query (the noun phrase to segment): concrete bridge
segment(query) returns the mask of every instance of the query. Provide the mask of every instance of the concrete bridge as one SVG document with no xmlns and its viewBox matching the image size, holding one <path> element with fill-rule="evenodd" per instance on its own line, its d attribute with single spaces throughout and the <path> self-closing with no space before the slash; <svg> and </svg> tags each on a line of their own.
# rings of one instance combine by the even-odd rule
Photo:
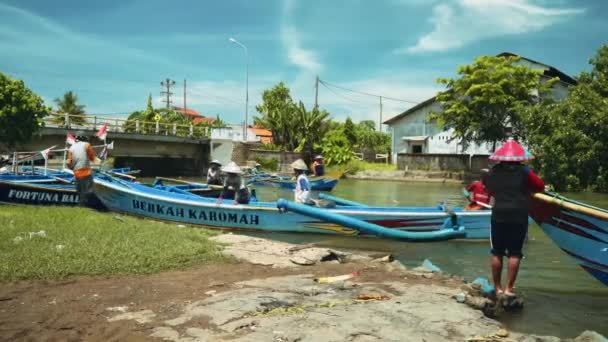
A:
<svg viewBox="0 0 608 342">
<path fill-rule="evenodd" d="M 132 167 L 142 170 L 142 175 L 199 176 L 206 172 L 210 156 L 210 139 L 185 136 L 153 134 L 141 134 L 109 130 L 107 134 L 107 143 L 114 142 L 114 149 L 109 152 L 109 157 L 114 157 L 114 167 Z M 97 130 L 84 128 L 70 129 L 58 127 L 44 127 L 40 136 L 33 139 L 28 143 L 17 147 L 17 151 L 41 151 L 52 146 L 56 145 L 56 149 L 64 148 L 67 132 L 74 134 L 78 131 L 83 131 L 89 138 L 92 145 L 103 145 L 102 141 L 95 136 Z M 51 163 L 61 163 L 64 154 L 52 156 Z M 96 152 L 102 150 L 98 148 Z"/>
</svg>

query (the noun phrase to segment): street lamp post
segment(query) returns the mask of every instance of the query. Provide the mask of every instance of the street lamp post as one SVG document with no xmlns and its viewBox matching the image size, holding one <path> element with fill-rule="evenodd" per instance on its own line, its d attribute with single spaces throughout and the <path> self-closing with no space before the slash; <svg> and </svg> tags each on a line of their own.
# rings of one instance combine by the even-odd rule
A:
<svg viewBox="0 0 608 342">
<path fill-rule="evenodd" d="M 248 50 L 246 46 L 240 42 L 233 38 L 229 38 L 229 41 L 236 44 L 240 46 L 244 49 L 246 57 L 246 100 L 245 117 L 244 138 L 245 142 L 247 141 L 248 123 L 248 87 L 249 67 L 249 63 Z"/>
</svg>

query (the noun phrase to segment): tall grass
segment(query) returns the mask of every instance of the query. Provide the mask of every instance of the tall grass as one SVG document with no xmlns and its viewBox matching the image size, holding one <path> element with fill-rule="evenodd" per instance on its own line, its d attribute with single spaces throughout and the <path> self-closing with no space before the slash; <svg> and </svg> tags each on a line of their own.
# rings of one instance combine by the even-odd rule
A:
<svg viewBox="0 0 608 342">
<path fill-rule="evenodd" d="M 195 264 L 224 261 L 220 246 L 207 238 L 215 233 L 197 228 L 179 227 L 175 224 L 169 224 L 108 213 L 102 213 L 82 208 L 18 206 L 0 206 L 0 281 L 11 281 L 27 279 L 55 279 L 75 275 L 139 274 L 184 267 Z"/>
</svg>

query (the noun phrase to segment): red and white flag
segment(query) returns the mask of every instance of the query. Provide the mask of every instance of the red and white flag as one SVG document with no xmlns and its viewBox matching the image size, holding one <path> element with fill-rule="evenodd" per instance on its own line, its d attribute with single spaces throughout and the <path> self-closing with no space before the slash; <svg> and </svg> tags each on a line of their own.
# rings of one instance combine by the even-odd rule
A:
<svg viewBox="0 0 608 342">
<path fill-rule="evenodd" d="M 67 133 L 66 139 L 66 143 L 69 145 L 73 145 L 76 141 L 75 137 L 70 133 Z"/>
<path fill-rule="evenodd" d="M 102 140 L 106 140 L 107 132 L 107 123 L 104 123 L 99 129 L 97 133 L 97 137 Z"/>
<path fill-rule="evenodd" d="M 53 146 L 41 151 L 40 152 L 45 160 L 47 160 L 50 154 L 50 152 L 53 148 L 57 147 L 55 146 L 57 145 Z"/>
<path fill-rule="evenodd" d="M 99 159 L 103 160 L 107 159 L 108 155 L 108 151 L 114 149 L 113 141 L 109 144 L 105 145 L 99 156 Z"/>
</svg>

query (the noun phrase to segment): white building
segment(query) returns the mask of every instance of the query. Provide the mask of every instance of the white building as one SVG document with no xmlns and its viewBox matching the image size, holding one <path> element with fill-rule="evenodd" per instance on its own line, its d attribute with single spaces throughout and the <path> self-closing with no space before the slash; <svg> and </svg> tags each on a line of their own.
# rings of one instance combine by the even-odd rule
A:
<svg viewBox="0 0 608 342">
<path fill-rule="evenodd" d="M 428 117 L 430 113 L 442 111 L 440 103 L 436 101 L 435 96 L 410 108 L 404 112 L 384 122 L 388 125 L 392 133 L 392 143 L 391 150 L 393 163 L 397 163 L 397 155 L 401 153 L 416 154 L 490 154 L 491 145 L 475 145 L 463 150 L 457 139 L 451 140 L 453 130 L 444 131 L 436 126 L 434 122 L 429 122 Z M 552 96 L 557 99 L 563 99 L 567 94 L 569 85 L 576 84 L 576 80 L 555 68 L 545 64 L 521 56 L 520 63 L 534 69 L 543 69 L 542 79 L 550 79 L 556 77 L 560 80 L 553 87 Z M 508 52 L 497 55 L 507 57 L 516 55 Z"/>
<path fill-rule="evenodd" d="M 244 142 L 244 131 L 243 129 L 244 125 L 228 125 L 227 127 L 219 128 L 213 128 L 211 132 L 211 140 L 230 140 L 235 141 Z M 256 135 L 256 132 L 252 128 L 248 128 L 247 133 L 247 142 L 259 142 L 261 141 L 260 137 Z"/>
</svg>

